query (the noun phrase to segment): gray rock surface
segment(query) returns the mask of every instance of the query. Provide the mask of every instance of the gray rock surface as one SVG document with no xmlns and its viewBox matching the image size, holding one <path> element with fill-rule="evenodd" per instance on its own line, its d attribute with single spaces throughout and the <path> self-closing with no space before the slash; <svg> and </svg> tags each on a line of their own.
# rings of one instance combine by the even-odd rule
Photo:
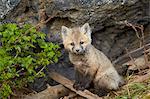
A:
<svg viewBox="0 0 150 99">
<path fill-rule="evenodd" d="M 12 9 L 18 5 L 21 0 L 0 0 L 0 19 L 3 19 Z"/>
<path fill-rule="evenodd" d="M 134 24 L 144 25 L 145 28 L 149 27 L 150 20 L 149 13 L 149 0 L 50 0 L 52 1 L 47 0 L 46 6 L 47 15 L 52 17 L 55 13 L 56 14 L 53 19 L 49 22 L 50 26 L 50 31 L 53 33 L 60 33 L 60 29 L 62 25 L 65 25 L 69 27 L 75 26 L 79 26 L 87 22 L 91 25 L 93 33 L 92 35 L 93 39 L 93 44 L 94 44 L 96 48 L 103 51 L 111 60 L 115 60 L 118 57 L 123 54 L 125 54 L 125 47 L 129 49 L 137 48 L 138 47 L 136 42 L 137 38 L 135 33 L 131 27 L 126 26 L 124 22 L 126 21 L 131 23 Z M 146 36 L 149 37 L 149 33 L 147 32 Z M 58 42 L 61 38 L 57 38 Z"/>
</svg>

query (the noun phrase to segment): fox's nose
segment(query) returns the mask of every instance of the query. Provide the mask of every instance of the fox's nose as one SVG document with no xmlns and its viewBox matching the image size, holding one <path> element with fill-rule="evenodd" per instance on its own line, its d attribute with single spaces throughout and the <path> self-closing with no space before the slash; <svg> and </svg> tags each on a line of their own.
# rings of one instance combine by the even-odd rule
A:
<svg viewBox="0 0 150 99">
<path fill-rule="evenodd" d="M 76 52 L 79 52 L 79 49 L 76 49 Z"/>
</svg>

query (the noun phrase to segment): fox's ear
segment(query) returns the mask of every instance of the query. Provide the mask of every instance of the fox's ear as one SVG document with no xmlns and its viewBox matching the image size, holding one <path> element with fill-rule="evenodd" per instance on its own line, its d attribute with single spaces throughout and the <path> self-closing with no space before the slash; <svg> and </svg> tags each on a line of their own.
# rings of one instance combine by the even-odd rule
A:
<svg viewBox="0 0 150 99">
<path fill-rule="evenodd" d="M 89 23 L 85 23 L 81 28 L 81 32 L 86 34 L 87 35 L 91 38 L 91 29 L 89 25 Z"/>
<path fill-rule="evenodd" d="M 68 27 L 64 26 L 62 26 L 61 29 L 62 38 L 64 39 L 65 35 L 66 37 L 69 32 L 70 30 Z"/>
</svg>

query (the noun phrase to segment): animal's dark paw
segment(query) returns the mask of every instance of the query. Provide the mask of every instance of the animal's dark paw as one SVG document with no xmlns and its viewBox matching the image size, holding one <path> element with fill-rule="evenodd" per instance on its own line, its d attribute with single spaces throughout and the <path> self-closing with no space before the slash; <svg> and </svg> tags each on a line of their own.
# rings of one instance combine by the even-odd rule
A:
<svg viewBox="0 0 150 99">
<path fill-rule="evenodd" d="M 78 83 L 74 83 L 73 87 L 77 90 L 80 90 L 84 91 L 85 89 L 85 87 L 84 86 L 80 86 L 82 85 Z"/>
</svg>

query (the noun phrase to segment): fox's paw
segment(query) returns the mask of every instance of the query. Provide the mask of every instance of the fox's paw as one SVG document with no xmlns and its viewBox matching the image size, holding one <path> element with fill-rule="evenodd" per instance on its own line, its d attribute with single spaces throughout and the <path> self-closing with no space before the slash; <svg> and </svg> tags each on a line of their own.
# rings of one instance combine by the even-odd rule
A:
<svg viewBox="0 0 150 99">
<path fill-rule="evenodd" d="M 73 88 L 77 89 L 75 90 L 80 90 L 84 91 L 85 89 L 85 87 L 84 86 L 80 86 L 82 85 L 78 83 L 74 83 Z"/>
</svg>

